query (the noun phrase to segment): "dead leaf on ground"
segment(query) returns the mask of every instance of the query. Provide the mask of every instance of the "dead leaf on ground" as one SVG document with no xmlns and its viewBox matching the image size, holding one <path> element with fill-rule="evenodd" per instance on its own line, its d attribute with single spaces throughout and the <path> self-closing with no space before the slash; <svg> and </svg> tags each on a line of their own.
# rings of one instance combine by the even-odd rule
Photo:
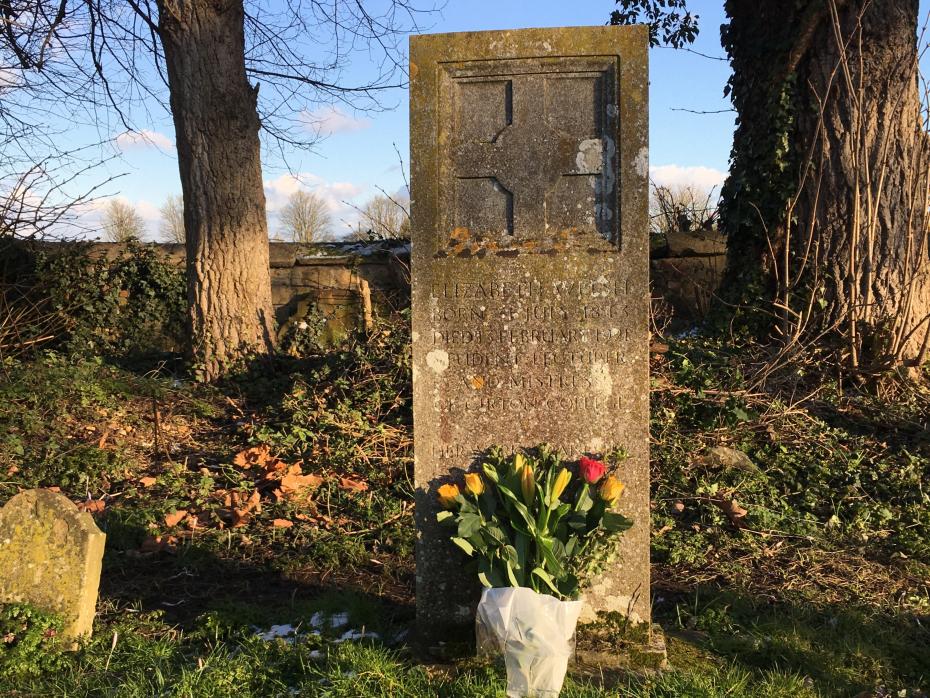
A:
<svg viewBox="0 0 930 698">
<path fill-rule="evenodd" d="M 271 458 L 270 449 L 265 445 L 253 447 L 244 450 L 235 455 L 233 462 L 236 466 L 246 469 L 256 466 L 260 467 Z"/>
<path fill-rule="evenodd" d="M 323 482 L 323 478 L 314 474 L 303 475 L 300 465 L 293 465 L 288 469 L 286 474 L 281 478 L 280 485 L 280 492 L 283 497 L 293 496 L 308 490 L 312 491 L 320 486 Z"/>
<path fill-rule="evenodd" d="M 260 513 L 261 509 L 261 497 L 258 490 L 254 490 L 248 499 L 240 503 L 239 493 L 233 492 L 229 497 L 230 505 L 232 508 L 232 527 L 238 527 L 246 525 L 250 519 L 253 512 Z"/>
<path fill-rule="evenodd" d="M 234 509 L 232 513 L 233 517 L 231 525 L 232 528 L 241 527 L 247 525 L 251 518 L 251 513 L 247 511 L 238 509 Z"/>
<path fill-rule="evenodd" d="M 276 518 L 278 519 L 274 519 L 272 523 L 275 528 L 291 528 L 294 524 L 291 520 Z"/>
<path fill-rule="evenodd" d="M 735 499 L 719 499 L 713 501 L 723 512 L 734 526 L 742 527 L 746 524 L 742 521 L 749 512 L 737 503 Z"/>
<path fill-rule="evenodd" d="M 151 487 L 157 483 L 157 478 L 150 476 L 146 476 L 139 479 L 138 483 L 144 487 Z"/>
<path fill-rule="evenodd" d="M 165 523 L 168 527 L 174 527 L 187 517 L 188 512 L 185 508 L 181 510 L 178 510 L 166 515 L 164 519 Z"/>
<path fill-rule="evenodd" d="M 368 484 L 360 480 L 356 480 L 346 477 L 340 478 L 339 487 L 343 490 L 352 493 L 358 493 L 367 491 L 369 488 Z"/>
<path fill-rule="evenodd" d="M 78 509 L 85 512 L 93 514 L 98 513 L 102 513 L 105 509 L 105 501 L 101 499 L 100 500 L 88 499 L 90 500 L 83 501 L 77 504 Z"/>
<path fill-rule="evenodd" d="M 150 536 L 146 537 L 140 547 L 139 552 L 144 553 L 154 553 L 163 551 L 171 553 L 176 552 L 177 537 L 173 536 Z"/>
</svg>

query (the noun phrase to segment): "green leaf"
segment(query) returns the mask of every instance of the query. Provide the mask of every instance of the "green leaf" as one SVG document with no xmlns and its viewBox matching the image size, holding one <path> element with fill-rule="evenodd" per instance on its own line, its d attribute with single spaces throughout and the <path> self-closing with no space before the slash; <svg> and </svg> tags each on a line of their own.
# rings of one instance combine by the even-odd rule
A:
<svg viewBox="0 0 930 698">
<path fill-rule="evenodd" d="M 564 576 L 565 572 L 561 563 L 554 553 L 553 548 L 552 540 L 541 536 L 536 538 L 537 546 L 543 556 L 545 563 L 558 578 Z"/>
<path fill-rule="evenodd" d="M 539 567 L 537 567 L 532 570 L 532 574 L 542 580 L 557 596 L 561 597 L 562 595 L 556 587 L 553 579 L 546 571 Z"/>
<path fill-rule="evenodd" d="M 489 559 L 481 559 L 479 562 L 479 579 L 483 585 L 486 581 L 490 587 L 502 587 L 507 585 L 499 570 L 494 567 Z"/>
<path fill-rule="evenodd" d="M 453 543 L 462 549 L 468 556 L 472 556 L 474 552 L 474 547 L 468 541 L 463 538 L 457 537 L 452 537 L 451 539 Z"/>
<path fill-rule="evenodd" d="M 491 487 L 487 487 L 479 498 L 479 508 L 487 520 L 494 516 L 497 508 L 497 499 Z"/>
<path fill-rule="evenodd" d="M 530 534 L 535 536 L 537 530 L 535 522 L 527 507 L 509 490 L 505 488 L 500 488 L 500 490 L 510 502 L 511 504 L 521 516 Z"/>
<path fill-rule="evenodd" d="M 501 557 L 509 564 L 518 569 L 520 568 L 516 549 L 512 546 L 507 545 L 501 548 Z"/>
<path fill-rule="evenodd" d="M 574 510 L 581 513 L 586 512 L 590 509 L 593 504 L 593 501 L 589 493 L 589 486 L 585 483 L 579 491 Z"/>
<path fill-rule="evenodd" d="M 574 554 L 576 546 L 578 545 L 578 538 L 575 536 L 571 536 L 565 544 L 565 554 L 568 559 Z"/>
<path fill-rule="evenodd" d="M 492 524 L 485 526 L 484 531 L 485 536 L 497 545 L 506 545 L 507 541 L 503 530 L 497 526 Z"/>
<path fill-rule="evenodd" d="M 486 573 L 484 572 L 479 572 L 478 577 L 480 582 L 484 587 L 489 588 L 493 588 L 494 586 L 490 581 Z"/>
<path fill-rule="evenodd" d="M 476 514 L 461 514 L 459 518 L 458 531 L 458 537 L 467 538 L 478 532 L 481 529 L 482 523 L 481 517 Z"/>
<path fill-rule="evenodd" d="M 553 530 L 557 527 L 563 516 L 565 516 L 571 509 L 571 505 L 567 504 L 561 504 L 552 511 L 549 521 L 549 529 Z"/>
<path fill-rule="evenodd" d="M 622 532 L 628 530 L 633 524 L 632 520 L 618 513 L 610 511 L 606 511 L 601 522 L 602 527 L 609 532 L 614 533 Z"/>
<path fill-rule="evenodd" d="M 577 577 L 575 575 L 569 574 L 568 576 L 560 581 L 558 585 L 560 593 L 565 597 L 573 599 L 578 597 L 579 593 L 579 585 Z"/>
<path fill-rule="evenodd" d="M 514 548 L 516 553 L 517 563 L 521 570 L 526 570 L 528 566 L 528 550 L 530 538 L 525 534 L 517 532 L 515 536 L 514 543 Z"/>
<path fill-rule="evenodd" d="M 436 517 L 438 522 L 441 523 L 445 522 L 450 518 L 454 517 L 454 513 L 451 511 L 445 510 L 439 512 Z"/>
<path fill-rule="evenodd" d="M 518 581 L 514 574 L 513 568 L 509 561 L 505 561 L 505 566 L 508 578 L 511 586 L 516 587 L 521 586 Z"/>
</svg>

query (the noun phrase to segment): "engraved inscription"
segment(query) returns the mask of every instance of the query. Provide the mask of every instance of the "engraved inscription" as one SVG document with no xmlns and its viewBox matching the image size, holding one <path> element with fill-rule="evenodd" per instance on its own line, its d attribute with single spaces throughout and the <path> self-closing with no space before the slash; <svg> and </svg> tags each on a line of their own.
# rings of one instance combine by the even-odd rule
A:
<svg viewBox="0 0 930 698">
<path fill-rule="evenodd" d="M 559 277 L 545 280 L 530 275 L 522 280 L 434 282 L 430 289 L 430 335 L 426 340 L 434 350 L 441 350 L 450 370 L 451 394 L 436 403 L 440 424 L 457 422 L 472 415 L 497 415 L 522 414 L 531 419 L 551 419 L 552 413 L 583 420 L 598 412 L 624 409 L 623 392 L 613 390 L 612 371 L 628 366 L 628 345 L 634 339 L 628 324 L 631 302 L 636 303 L 629 278 L 615 276 L 586 279 Z M 468 434 L 466 443 L 460 443 L 450 432 L 442 452 L 433 455 L 440 460 L 460 461 L 464 449 L 473 451 L 492 444 L 482 442 L 482 434 Z M 589 451 L 593 445 L 587 442 L 580 451 Z"/>
</svg>

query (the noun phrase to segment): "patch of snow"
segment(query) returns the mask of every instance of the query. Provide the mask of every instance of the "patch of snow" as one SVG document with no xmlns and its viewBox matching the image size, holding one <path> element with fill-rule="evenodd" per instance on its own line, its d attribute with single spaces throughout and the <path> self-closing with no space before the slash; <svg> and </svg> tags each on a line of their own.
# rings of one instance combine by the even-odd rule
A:
<svg viewBox="0 0 930 698">
<path fill-rule="evenodd" d="M 400 256 L 409 255 L 411 250 L 411 243 L 407 240 L 389 239 L 391 240 L 319 243 L 312 245 L 307 254 L 298 255 L 297 259 L 331 259 L 344 256 L 356 256 L 367 257 L 376 255 L 389 254 Z"/>
<path fill-rule="evenodd" d="M 342 612 L 344 613 L 335 614 L 329 617 L 329 621 L 330 627 L 334 629 L 342 627 L 348 624 L 349 618 L 348 613 Z"/>
<path fill-rule="evenodd" d="M 343 642 L 363 639 L 367 638 L 372 639 L 380 639 L 379 633 L 362 631 L 351 629 L 344 633 L 340 638 L 333 640 L 333 644 L 338 644 Z"/>
<path fill-rule="evenodd" d="M 263 632 L 259 629 L 256 634 L 264 641 L 271 641 L 279 638 L 283 638 L 288 642 L 293 643 L 296 638 L 297 631 L 294 627 L 288 624 L 281 625 L 272 625 L 268 631 Z"/>
</svg>

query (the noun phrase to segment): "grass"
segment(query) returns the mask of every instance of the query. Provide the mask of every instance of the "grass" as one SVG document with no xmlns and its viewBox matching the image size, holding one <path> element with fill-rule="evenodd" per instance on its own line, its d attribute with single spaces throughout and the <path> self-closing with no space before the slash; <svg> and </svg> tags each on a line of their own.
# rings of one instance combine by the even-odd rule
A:
<svg viewBox="0 0 930 698">
<path fill-rule="evenodd" d="M 256 364 L 236 379 L 212 388 L 192 384 L 165 365 L 130 369 L 98 359 L 46 354 L 5 364 L 0 389 L 0 500 L 28 486 L 55 487 L 90 509 L 108 536 L 97 623 L 92 639 L 77 653 L 56 648 L 53 620 L 33 610 L 7 606 L 0 617 L 0 694 L 19 696 L 501 696 L 506 685 L 503 670 L 467 662 L 444 664 L 419 656 L 407 642 L 413 619 L 413 545 L 409 352 L 402 322 L 333 350 Z M 773 373 L 764 384 L 754 384 L 761 350 L 731 347 L 710 339 L 690 338 L 653 357 L 653 589 L 655 618 L 666 631 L 671 669 L 656 676 L 620 672 L 570 675 L 564 696 L 924 696 L 930 688 L 930 509 L 925 491 L 930 480 L 927 389 L 894 383 L 869 392 L 813 383 L 797 366 Z M 750 462 L 726 463 L 711 454 L 719 445 L 746 453 Z M 280 624 L 296 627 L 296 636 L 264 640 L 261 634 Z M 298 472 L 303 486 L 289 492 L 284 476 Z M 345 615 L 345 624 L 311 622 Z M 732 502 L 746 513 L 734 517 Z"/>
</svg>

